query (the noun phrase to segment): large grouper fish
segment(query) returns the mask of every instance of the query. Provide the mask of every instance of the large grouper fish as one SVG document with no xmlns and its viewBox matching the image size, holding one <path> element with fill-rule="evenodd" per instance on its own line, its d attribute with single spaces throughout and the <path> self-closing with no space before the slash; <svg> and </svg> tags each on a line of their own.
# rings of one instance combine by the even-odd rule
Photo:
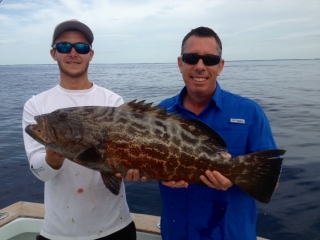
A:
<svg viewBox="0 0 320 240">
<path fill-rule="evenodd" d="M 122 179 L 115 177 L 115 173 L 121 173 L 125 175 L 128 169 L 139 169 L 140 174 L 151 180 L 164 181 L 174 181 L 183 180 L 189 183 L 204 185 L 199 178 L 207 170 L 216 170 L 228 178 L 250 196 L 259 201 L 265 203 L 269 202 L 279 178 L 283 158 L 279 157 L 284 154 L 285 150 L 276 149 L 257 152 L 231 158 L 223 158 L 219 153 L 227 151 L 227 147 L 223 139 L 211 128 L 202 122 L 194 119 L 185 119 L 176 114 L 167 114 L 165 109 L 142 102 L 133 101 L 118 107 L 89 106 L 58 109 L 52 113 L 40 115 L 35 117 L 37 124 L 28 125 L 25 130 L 35 140 L 72 161 L 94 170 L 100 171 L 104 183 L 111 192 L 118 195 Z"/>
</svg>

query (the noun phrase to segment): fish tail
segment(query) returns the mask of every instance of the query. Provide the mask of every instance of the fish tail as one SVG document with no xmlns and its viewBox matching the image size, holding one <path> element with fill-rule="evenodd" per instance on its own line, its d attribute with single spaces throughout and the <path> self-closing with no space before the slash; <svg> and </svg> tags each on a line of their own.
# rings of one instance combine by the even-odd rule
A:
<svg viewBox="0 0 320 240">
<path fill-rule="evenodd" d="M 242 190 L 255 199 L 263 203 L 269 203 L 272 195 L 279 180 L 283 158 L 278 157 L 284 154 L 286 150 L 276 149 L 272 150 L 267 150 L 236 157 L 232 159 L 235 163 L 233 172 L 235 177 L 232 180 L 235 184 L 241 188 Z"/>
</svg>

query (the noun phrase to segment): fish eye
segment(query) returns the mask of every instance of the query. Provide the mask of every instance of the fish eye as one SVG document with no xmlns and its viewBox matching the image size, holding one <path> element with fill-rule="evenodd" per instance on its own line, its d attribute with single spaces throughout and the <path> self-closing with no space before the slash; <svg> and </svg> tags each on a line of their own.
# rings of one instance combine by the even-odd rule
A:
<svg viewBox="0 0 320 240">
<path fill-rule="evenodd" d="M 68 114 L 66 113 L 61 113 L 59 116 L 60 120 L 61 118 L 62 120 L 67 118 Z"/>
</svg>

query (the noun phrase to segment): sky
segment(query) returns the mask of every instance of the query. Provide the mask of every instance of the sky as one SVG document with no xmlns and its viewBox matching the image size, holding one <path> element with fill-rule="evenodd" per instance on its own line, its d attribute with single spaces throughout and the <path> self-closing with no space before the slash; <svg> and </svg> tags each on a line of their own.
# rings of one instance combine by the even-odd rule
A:
<svg viewBox="0 0 320 240">
<path fill-rule="evenodd" d="M 93 48 L 95 53 L 92 63 L 175 63 L 180 53 L 182 39 L 191 29 L 201 26 L 210 27 L 218 34 L 222 41 L 223 48 L 222 57 L 227 61 L 251 60 L 296 59 L 309 59 L 320 58 L 320 0 L 153 0 L 19 0 L 0 0 L 0 65 L 23 64 L 55 64 L 49 53 L 51 41 L 54 28 L 60 22 L 71 19 L 77 19 L 88 25 L 93 32 L 94 36 Z"/>
</svg>

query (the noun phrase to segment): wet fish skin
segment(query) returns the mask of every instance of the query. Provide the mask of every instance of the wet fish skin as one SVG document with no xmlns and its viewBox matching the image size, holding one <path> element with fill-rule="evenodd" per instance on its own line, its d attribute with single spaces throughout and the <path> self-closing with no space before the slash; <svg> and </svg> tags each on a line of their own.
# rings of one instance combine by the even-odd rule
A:
<svg viewBox="0 0 320 240">
<path fill-rule="evenodd" d="M 34 117 L 38 124 L 27 126 L 25 130 L 29 135 L 42 144 L 71 160 L 86 167 L 99 171 L 107 188 L 115 194 L 119 193 L 120 185 L 122 180 L 115 177 L 114 172 L 126 173 L 128 169 L 139 169 L 140 173 L 152 180 L 172 180 L 176 181 L 181 180 L 196 184 L 203 184 L 199 178 L 207 169 L 219 171 L 251 196 L 259 201 L 266 203 L 270 201 L 273 192 L 278 180 L 283 159 L 277 156 L 283 155 L 286 151 L 276 149 L 253 153 L 229 159 L 222 158 L 218 152 L 225 152 L 227 148 L 223 139 L 212 129 L 198 120 L 184 119 L 174 114 L 167 114 L 165 110 L 142 102 L 132 101 L 117 108 L 113 107 L 82 107 L 59 109 L 49 114 Z"/>
</svg>

